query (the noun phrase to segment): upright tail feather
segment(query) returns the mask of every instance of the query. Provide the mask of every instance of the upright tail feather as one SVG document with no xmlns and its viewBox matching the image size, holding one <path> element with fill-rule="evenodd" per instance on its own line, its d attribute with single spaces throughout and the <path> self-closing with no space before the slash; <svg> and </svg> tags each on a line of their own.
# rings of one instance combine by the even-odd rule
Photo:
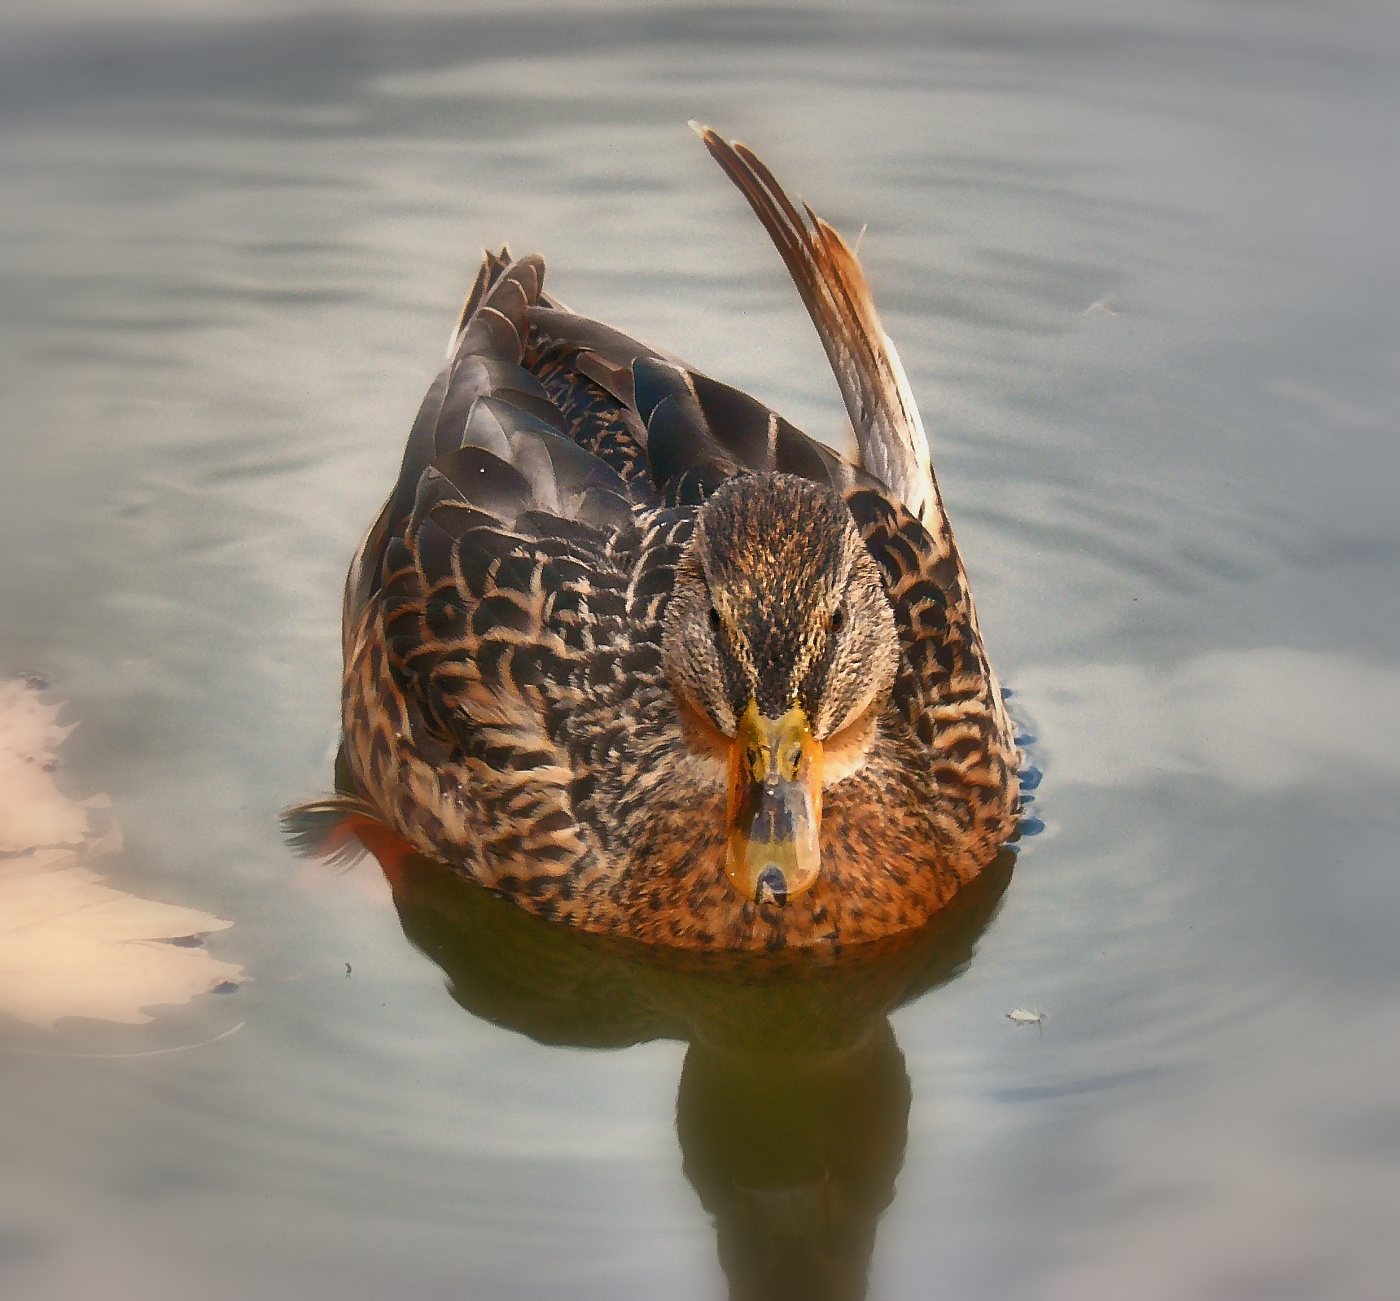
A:
<svg viewBox="0 0 1400 1301">
<path fill-rule="evenodd" d="M 711 128 L 690 122 L 714 158 L 742 192 L 783 258 L 823 343 L 854 427 L 863 467 L 882 481 L 923 522 L 942 510 L 922 422 L 897 351 L 883 329 L 857 257 L 838 233 L 804 204 L 800 213 L 764 163 L 745 144 L 726 142 Z"/>
</svg>

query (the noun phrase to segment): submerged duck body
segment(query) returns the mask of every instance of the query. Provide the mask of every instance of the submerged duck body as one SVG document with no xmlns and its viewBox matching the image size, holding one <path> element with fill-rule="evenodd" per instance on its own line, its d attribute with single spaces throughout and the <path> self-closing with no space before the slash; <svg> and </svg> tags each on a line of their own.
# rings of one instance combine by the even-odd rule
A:
<svg viewBox="0 0 1400 1301">
<path fill-rule="evenodd" d="M 543 259 L 487 254 L 439 373 L 413 425 L 397 484 L 351 566 L 344 606 L 343 752 L 356 794 L 334 803 L 384 823 L 413 846 L 543 917 L 664 947 L 752 950 L 859 944 L 920 927 L 988 864 L 1016 826 L 1017 752 L 902 368 L 879 324 L 857 261 L 829 226 L 797 211 L 755 156 L 705 130 L 705 144 L 743 191 L 785 259 L 822 337 L 852 418 L 862 463 L 847 462 L 750 397 L 614 330 L 567 310 L 545 293 Z"/>
</svg>

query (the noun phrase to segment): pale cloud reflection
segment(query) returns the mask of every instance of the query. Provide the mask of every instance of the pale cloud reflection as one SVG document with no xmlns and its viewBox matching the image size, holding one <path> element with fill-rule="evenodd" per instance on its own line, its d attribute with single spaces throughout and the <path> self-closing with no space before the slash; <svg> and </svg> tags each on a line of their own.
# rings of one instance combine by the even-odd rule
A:
<svg viewBox="0 0 1400 1301">
<path fill-rule="evenodd" d="M 1115 786 L 1144 785 L 1173 774 L 1196 776 L 1248 793 L 1263 794 L 1304 786 L 1335 790 L 1400 781 L 1400 670 L 1345 656 L 1282 648 L 1211 652 L 1164 671 L 1129 662 L 1028 669 L 1014 675 L 1020 701 L 1033 717 L 1039 735 L 1036 756 L 1057 783 Z"/>
<path fill-rule="evenodd" d="M 202 936 L 233 924 L 196 909 L 139 898 L 106 884 L 91 862 L 122 847 L 120 832 L 108 816 L 105 796 L 77 802 L 60 791 L 53 778 L 54 750 L 72 728 L 56 723 L 61 706 L 45 704 L 36 688 L 18 680 L 0 683 L 0 1012 L 38 1027 L 52 1027 L 60 1018 L 80 1016 L 136 1025 L 151 1020 L 144 1007 L 185 1002 L 199 994 L 240 982 L 242 967 L 212 957 L 203 946 Z"/>
</svg>

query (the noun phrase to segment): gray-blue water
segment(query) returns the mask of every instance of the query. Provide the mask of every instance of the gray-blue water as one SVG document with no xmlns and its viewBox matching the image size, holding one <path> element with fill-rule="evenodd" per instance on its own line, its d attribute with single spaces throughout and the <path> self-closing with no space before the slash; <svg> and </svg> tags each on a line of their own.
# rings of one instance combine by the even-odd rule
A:
<svg viewBox="0 0 1400 1301">
<path fill-rule="evenodd" d="M 749 1197 L 740 1168 L 754 1139 L 724 1128 L 748 1088 L 815 1089 L 810 1139 L 894 1162 L 898 1178 L 870 1257 L 872 1297 L 976 1299 L 1384 1298 L 1400 1276 L 1400 511 L 1400 30 L 1390 4 L 1082 3 L 1047 6 L 379 5 L 333 15 L 227 4 L 16 5 L 0 21 L 0 671 L 43 671 L 81 725 L 64 746 L 61 783 L 76 796 L 109 790 L 127 847 L 109 867 L 123 887 L 234 920 L 209 946 L 254 979 L 131 1028 L 71 1020 L 47 1035 L 3 1024 L 0 1046 L 126 1053 L 236 1035 L 188 1053 L 114 1060 L 8 1054 L 0 1064 L 0 1287 L 27 1298 L 716 1298 L 726 1289 L 700 1167 L 732 1141 L 719 1181 Z M 519 970 L 449 997 L 442 968 L 485 951 L 400 919 L 372 862 L 342 876 L 292 858 L 278 837 L 278 809 L 328 787 L 337 726 L 339 589 L 352 547 L 384 495 L 483 243 L 545 254 L 551 289 L 571 305 L 675 352 L 839 444 L 844 415 L 818 343 L 767 239 L 684 124 L 692 116 L 749 142 L 788 185 L 854 239 L 917 392 L 992 654 L 1045 772 L 1029 837 L 995 916 L 891 1021 L 909 1093 L 875 1007 L 863 1063 L 751 1064 L 697 1033 L 691 986 L 612 972 L 594 1018 L 648 1042 L 610 1050 L 537 1042 L 594 1024 L 555 1007 L 546 959 L 522 941 Z M 755 1223 L 835 1178 L 815 1156 L 782 1205 L 752 1194 Z M 1045 1012 L 1043 1027 L 1010 1023 L 1015 1007 Z"/>
</svg>

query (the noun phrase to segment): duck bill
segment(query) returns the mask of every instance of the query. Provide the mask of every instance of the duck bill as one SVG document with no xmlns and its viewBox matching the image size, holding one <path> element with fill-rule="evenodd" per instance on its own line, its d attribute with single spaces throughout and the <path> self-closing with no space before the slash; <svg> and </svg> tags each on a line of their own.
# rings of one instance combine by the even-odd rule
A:
<svg viewBox="0 0 1400 1301">
<path fill-rule="evenodd" d="M 726 873 L 731 884 L 748 900 L 781 904 L 813 886 L 820 868 L 820 832 L 823 746 L 812 734 L 805 711 L 795 705 L 777 720 L 764 718 L 752 700 L 743 714 L 730 749 Z"/>
</svg>

